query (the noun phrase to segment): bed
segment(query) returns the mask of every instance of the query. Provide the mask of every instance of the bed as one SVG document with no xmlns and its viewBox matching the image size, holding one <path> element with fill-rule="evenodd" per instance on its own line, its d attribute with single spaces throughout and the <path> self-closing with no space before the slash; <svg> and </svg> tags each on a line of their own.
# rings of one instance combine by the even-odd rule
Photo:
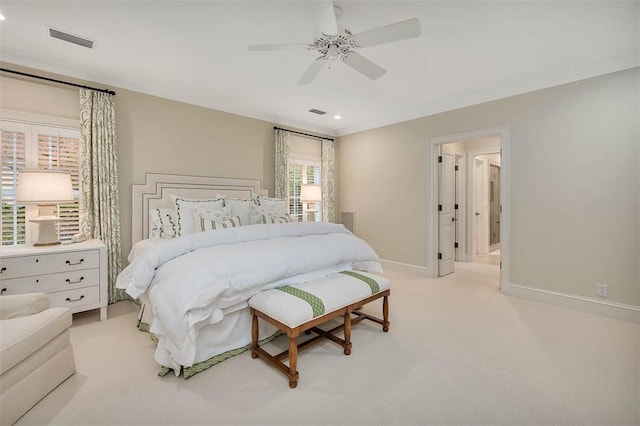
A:
<svg viewBox="0 0 640 426">
<path fill-rule="evenodd" d="M 325 223 L 293 222 L 286 212 L 287 201 L 270 198 L 258 180 L 158 174 L 147 174 L 145 184 L 132 184 L 132 249 L 129 257 L 130 263 L 118 277 L 116 286 L 143 303 L 140 324 L 145 325 L 157 340 L 155 359 L 161 366 L 161 375 L 172 371 L 187 378 L 247 349 L 251 341 L 251 320 L 247 300 L 258 292 L 285 284 L 296 284 L 344 270 L 382 271 L 376 255 L 370 246 L 340 225 Z M 261 328 L 260 340 L 273 338 L 276 329 L 265 323 Z"/>
</svg>

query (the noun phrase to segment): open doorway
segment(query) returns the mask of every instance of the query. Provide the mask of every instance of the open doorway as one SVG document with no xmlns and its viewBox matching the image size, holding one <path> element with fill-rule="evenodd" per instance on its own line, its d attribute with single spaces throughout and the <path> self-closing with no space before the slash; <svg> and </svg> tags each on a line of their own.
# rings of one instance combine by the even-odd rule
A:
<svg viewBox="0 0 640 426">
<path fill-rule="evenodd" d="M 508 156 L 508 127 L 499 127 L 434 138 L 430 140 L 430 161 L 433 168 L 430 196 L 433 208 L 429 212 L 429 228 L 432 232 L 429 239 L 431 275 L 435 277 L 455 272 L 455 262 L 478 262 L 494 264 L 501 268 L 501 287 L 508 282 Z"/>
<path fill-rule="evenodd" d="M 494 147 L 488 146 L 481 149 L 482 154 L 477 151 L 470 151 L 469 155 L 473 156 L 473 171 L 470 184 L 473 192 L 470 201 L 473 214 L 470 219 L 470 232 L 473 250 L 468 257 L 470 261 L 500 265 L 500 234 L 501 212 L 500 181 L 500 168 L 501 164 L 500 151 L 500 141 L 496 139 Z"/>
</svg>

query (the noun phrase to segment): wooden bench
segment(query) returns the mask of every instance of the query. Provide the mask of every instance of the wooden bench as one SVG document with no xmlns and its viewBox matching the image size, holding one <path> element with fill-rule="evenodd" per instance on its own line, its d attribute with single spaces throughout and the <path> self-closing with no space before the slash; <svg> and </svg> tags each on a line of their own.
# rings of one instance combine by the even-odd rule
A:
<svg viewBox="0 0 640 426">
<path fill-rule="evenodd" d="M 252 335 L 251 354 L 254 359 L 260 357 L 288 376 L 290 388 L 296 388 L 299 375 L 297 368 L 297 355 L 299 350 L 316 342 L 320 339 L 326 338 L 342 346 L 346 355 L 350 355 L 352 346 L 350 339 L 352 325 L 365 319 L 381 324 L 385 333 L 390 329 L 388 299 L 390 292 L 390 283 L 386 278 L 369 273 L 357 271 L 343 271 L 297 285 L 286 285 L 259 293 L 248 300 L 252 317 Z M 259 332 L 258 317 L 277 327 L 289 337 L 289 349 L 277 355 L 271 355 L 258 345 Z M 383 320 L 359 311 L 363 305 L 383 297 Z M 326 331 L 316 326 L 339 316 L 344 318 L 343 324 Z M 313 332 L 318 335 L 299 344 L 296 340 L 302 332 Z M 334 333 L 344 329 L 344 339 L 337 337 Z M 288 366 L 281 361 L 286 358 L 290 359 Z"/>
</svg>

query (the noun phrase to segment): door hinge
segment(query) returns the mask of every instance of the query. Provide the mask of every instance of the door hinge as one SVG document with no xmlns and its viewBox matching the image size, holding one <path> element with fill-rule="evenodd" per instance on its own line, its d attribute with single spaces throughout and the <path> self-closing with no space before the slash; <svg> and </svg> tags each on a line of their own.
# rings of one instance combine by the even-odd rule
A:
<svg viewBox="0 0 640 426">
<path fill-rule="evenodd" d="M 457 165 L 455 165 L 454 170 L 457 171 L 459 170 L 459 166 Z"/>
<path fill-rule="evenodd" d="M 441 163 L 443 162 L 443 158 L 442 156 L 438 156 L 438 162 Z"/>
<path fill-rule="evenodd" d="M 438 211 L 442 211 L 442 204 L 438 204 Z"/>
<path fill-rule="evenodd" d="M 454 248 L 458 248 L 459 246 L 458 242 L 455 242 L 454 244 Z"/>
<path fill-rule="evenodd" d="M 438 253 L 438 260 L 442 260 L 442 253 Z"/>
<path fill-rule="evenodd" d="M 502 263 L 500 260 L 500 270 L 502 270 Z"/>
<path fill-rule="evenodd" d="M 455 210 L 459 209 L 459 205 L 457 204 L 455 204 L 454 207 Z"/>
</svg>

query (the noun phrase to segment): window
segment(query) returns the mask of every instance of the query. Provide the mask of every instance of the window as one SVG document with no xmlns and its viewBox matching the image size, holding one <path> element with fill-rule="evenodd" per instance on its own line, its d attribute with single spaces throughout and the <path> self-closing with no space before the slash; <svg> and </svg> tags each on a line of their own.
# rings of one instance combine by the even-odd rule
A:
<svg viewBox="0 0 640 426">
<path fill-rule="evenodd" d="M 321 184 L 321 165 L 319 161 L 314 161 L 302 160 L 294 158 L 289 158 L 289 214 L 299 221 L 308 220 L 305 214 L 307 210 L 300 199 L 301 186 L 304 184 Z M 314 221 L 321 221 L 321 214 L 319 206 L 315 206 L 314 210 L 318 210 L 314 214 Z"/>
<path fill-rule="evenodd" d="M 32 122 L 0 120 L 1 141 L 0 154 L 1 179 L 2 185 L 0 196 L 2 208 L 1 225 L 1 244 L 6 245 L 26 244 L 31 240 L 31 227 L 27 225 L 29 217 L 37 215 L 37 206 L 17 205 L 15 201 L 19 170 L 32 168 L 65 170 L 71 173 L 75 202 L 58 206 L 58 216 L 63 220 L 57 224 L 59 236 L 62 241 L 68 240 L 79 231 L 79 162 L 80 134 L 78 129 L 37 124 Z"/>
</svg>

